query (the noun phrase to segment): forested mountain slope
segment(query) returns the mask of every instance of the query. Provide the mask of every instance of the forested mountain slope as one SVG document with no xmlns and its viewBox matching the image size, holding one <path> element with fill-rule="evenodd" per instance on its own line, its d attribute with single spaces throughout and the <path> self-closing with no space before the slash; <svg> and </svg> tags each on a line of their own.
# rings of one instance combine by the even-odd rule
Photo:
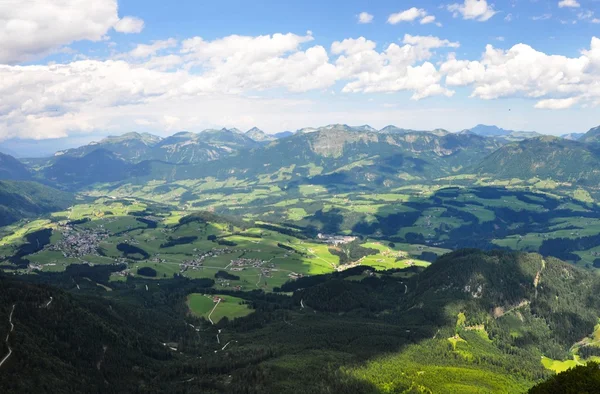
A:
<svg viewBox="0 0 600 394">
<path fill-rule="evenodd" d="M 0 181 L 0 227 L 24 218 L 33 217 L 50 212 L 65 209 L 74 202 L 74 198 L 71 194 L 57 190 L 52 188 L 38 183 L 25 181 Z"/>
<path fill-rule="evenodd" d="M 152 280 L 131 277 L 126 283 L 108 282 L 110 272 L 122 268 L 107 266 L 74 266 L 63 273 L 47 273 L 27 278 L 31 281 L 49 283 L 74 291 L 72 295 L 40 285 L 27 284 L 6 278 L 0 279 L 0 318 L 8 323 L 13 304 L 12 322 L 15 326 L 7 344 L 13 350 L 0 377 L 2 390 L 116 392 L 301 393 L 375 393 L 412 391 L 417 392 L 523 392 L 553 373 L 544 366 L 547 359 L 557 364 L 578 354 L 581 361 L 595 355 L 592 337 L 600 312 L 599 279 L 561 261 L 532 254 L 464 250 L 445 255 L 427 269 L 414 268 L 373 273 L 368 267 L 356 267 L 346 271 L 297 279 L 277 289 L 293 295 L 265 294 L 259 291 L 231 293 L 248 301 L 254 312 L 246 317 L 222 321 L 216 326 L 185 314 L 185 298 L 188 293 L 210 292 L 211 280 L 163 279 L 159 286 Z M 0 336 L 8 334 L 9 324 L 0 327 Z M 112 287 L 108 292 L 94 283 Z"/>
</svg>

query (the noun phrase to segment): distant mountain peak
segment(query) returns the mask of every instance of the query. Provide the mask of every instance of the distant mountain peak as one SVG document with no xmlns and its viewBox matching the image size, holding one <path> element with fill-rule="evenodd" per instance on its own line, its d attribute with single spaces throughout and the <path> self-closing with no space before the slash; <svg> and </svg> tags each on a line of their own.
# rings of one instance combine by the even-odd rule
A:
<svg viewBox="0 0 600 394">
<path fill-rule="evenodd" d="M 539 137 L 545 135 L 534 131 L 523 131 L 507 130 L 494 125 L 486 125 L 480 124 L 476 126 L 467 130 L 474 134 L 485 137 L 500 138 L 505 140 L 508 142 L 521 141 L 527 139 Z"/>
<path fill-rule="evenodd" d="M 365 124 L 366 125 L 357 126 L 353 126 L 352 128 L 360 131 L 369 132 L 377 132 L 378 130 L 374 128 L 369 125 Z"/>
<path fill-rule="evenodd" d="M 260 142 L 267 141 L 271 141 L 275 139 L 276 138 L 272 136 L 267 134 L 263 131 L 257 127 L 253 127 L 253 128 L 249 130 L 244 134 L 248 137 L 255 141 Z"/>
<path fill-rule="evenodd" d="M 586 143 L 595 143 L 600 142 L 600 126 L 599 126 L 592 128 L 579 139 L 579 141 Z"/>
</svg>

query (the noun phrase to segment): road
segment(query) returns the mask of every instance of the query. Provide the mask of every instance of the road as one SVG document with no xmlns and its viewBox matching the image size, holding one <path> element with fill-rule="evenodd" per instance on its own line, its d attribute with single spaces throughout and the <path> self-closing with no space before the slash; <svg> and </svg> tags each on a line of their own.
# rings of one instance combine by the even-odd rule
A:
<svg viewBox="0 0 600 394">
<path fill-rule="evenodd" d="M 53 300 L 53 298 L 51 295 L 50 299 L 44 307 L 47 308 L 49 307 Z"/>
<path fill-rule="evenodd" d="M 219 299 L 214 307 L 211 311 L 209 315 L 208 314 L 208 319 L 211 323 L 212 324 L 214 325 L 215 323 L 212 321 L 211 316 L 214 311 L 221 301 L 221 299 Z"/>
<path fill-rule="evenodd" d="M 5 342 L 6 342 L 9 350 L 8 354 L 0 361 L 0 368 L 6 362 L 11 355 L 12 354 L 12 350 L 9 344 L 8 343 L 10 337 L 10 333 L 12 333 L 14 329 L 14 325 L 12 322 L 12 318 L 16 304 L 13 304 L 11 312 L 9 316 L 9 323 L 11 327 L 10 331 L 7 335 Z"/>
</svg>

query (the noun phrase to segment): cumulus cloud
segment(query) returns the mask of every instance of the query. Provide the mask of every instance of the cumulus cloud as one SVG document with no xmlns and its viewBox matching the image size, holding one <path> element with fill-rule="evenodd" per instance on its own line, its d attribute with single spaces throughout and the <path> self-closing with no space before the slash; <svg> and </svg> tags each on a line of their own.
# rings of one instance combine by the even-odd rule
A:
<svg viewBox="0 0 600 394">
<path fill-rule="evenodd" d="M 89 0 L 28 0 L 24 2 L 20 0 L 1 0 L 0 8 L 0 64 L 13 64 L 38 58 L 48 54 L 64 45 L 77 41 L 83 40 L 98 41 L 103 39 L 112 27 L 133 31 L 139 27 L 141 20 L 132 17 L 118 18 L 117 0 L 94 0 L 92 7 Z"/>
<path fill-rule="evenodd" d="M 535 104 L 535 108 L 540 109 L 551 109 L 555 110 L 560 109 L 567 109 L 571 107 L 578 102 L 578 98 L 567 98 L 565 99 L 549 99 L 541 100 Z"/>
<path fill-rule="evenodd" d="M 581 6 L 577 0 L 560 0 L 558 4 L 559 8 L 563 8 L 567 7 L 572 8 L 577 8 Z"/>
<path fill-rule="evenodd" d="M 557 109 L 577 105 L 599 105 L 600 98 L 600 39 L 593 38 L 590 47 L 575 58 L 545 54 L 521 43 L 505 51 L 489 45 L 479 60 L 459 59 L 449 51 L 460 47 L 460 43 L 433 36 L 405 35 L 400 41 L 379 48 L 375 42 L 362 37 L 333 42 L 329 48 L 314 44 L 312 33 L 301 35 L 289 33 L 257 36 L 234 35 L 210 40 L 194 37 L 178 42 L 174 38 L 138 45 L 131 51 L 107 60 L 81 60 L 63 64 L 31 65 L 26 66 L 0 65 L 0 139 L 16 136 L 35 138 L 58 137 L 77 132 L 122 130 L 142 126 L 161 130 L 196 129 L 203 125 L 245 125 L 255 113 L 307 111 L 307 102 L 279 95 L 276 101 L 260 98 L 260 91 L 293 92 L 320 91 L 337 92 L 336 85 L 345 93 L 408 92 L 414 101 L 433 96 L 452 96 L 454 87 L 463 86 L 472 89 L 472 97 L 486 100 L 504 97 L 523 97 L 536 99 L 538 108 Z M 447 60 L 439 63 L 439 55 Z"/>
<path fill-rule="evenodd" d="M 175 47 L 178 43 L 176 39 L 170 38 L 166 40 L 160 40 L 154 41 L 150 44 L 138 44 L 133 50 L 129 52 L 129 55 L 135 58 L 143 58 L 154 55 L 158 52 L 162 50 Z"/>
<path fill-rule="evenodd" d="M 505 97 L 522 97 L 539 99 L 536 108 L 559 109 L 567 108 L 579 102 L 597 103 L 600 98 L 600 84 L 596 81 L 600 80 L 600 39 L 593 37 L 589 50 L 582 51 L 581 56 L 573 58 L 556 55 L 550 55 L 540 52 L 525 44 L 518 44 L 507 50 L 496 49 L 489 44 L 480 61 L 458 60 L 453 56 L 440 66 L 440 72 L 446 76 L 446 85 L 451 86 L 473 86 L 471 97 L 485 99 L 495 99 Z"/>
<path fill-rule="evenodd" d="M 343 87 L 342 91 L 348 93 L 367 92 L 365 93 L 382 92 L 413 91 L 412 99 L 418 100 L 435 95 L 443 95 L 450 96 L 454 93 L 440 85 L 441 76 L 433 64 L 427 61 L 433 56 L 432 49 L 447 47 L 456 47 L 460 44 L 430 36 L 413 36 L 406 34 L 403 40 L 403 46 L 394 43 L 389 45 L 383 52 L 376 52 L 374 42 L 362 38 L 345 40 L 341 42 L 335 42 L 332 46 L 332 53 L 342 55 L 335 61 L 339 79 L 352 79 Z"/>
<path fill-rule="evenodd" d="M 436 17 L 432 15 L 428 15 L 421 19 L 420 24 L 427 24 L 435 22 L 436 18 Z"/>
<path fill-rule="evenodd" d="M 366 12 L 361 12 L 358 16 L 358 23 L 361 24 L 367 24 L 372 22 L 374 18 L 374 16 Z"/>
<path fill-rule="evenodd" d="M 423 18 L 427 16 L 427 12 L 423 9 L 419 9 L 415 7 L 410 8 L 410 9 L 400 12 L 389 15 L 387 22 L 391 24 L 397 24 L 401 22 L 410 22 L 414 21 L 419 18 Z"/>
<path fill-rule="evenodd" d="M 98 1 L 92 8 L 87 0 L 61 0 L 57 1 L 33 0 L 28 1 L 25 8 L 21 0 L 5 0 L 0 2 L 0 43 L 0 63 L 15 63 L 31 59 L 37 56 L 45 54 L 65 44 L 79 40 L 99 41 L 111 27 L 118 22 L 116 1 Z"/>
<path fill-rule="evenodd" d="M 456 3 L 448 5 L 447 9 L 452 12 L 454 17 L 458 17 L 460 14 L 466 20 L 474 20 L 482 22 L 486 21 L 493 17 L 497 13 L 491 4 L 488 4 L 486 0 L 464 0 L 463 4 Z"/>
<path fill-rule="evenodd" d="M 135 17 L 127 16 L 122 18 L 114 25 L 114 29 L 118 32 L 123 33 L 139 33 L 143 30 L 144 26 L 144 22 L 142 19 Z"/>
</svg>

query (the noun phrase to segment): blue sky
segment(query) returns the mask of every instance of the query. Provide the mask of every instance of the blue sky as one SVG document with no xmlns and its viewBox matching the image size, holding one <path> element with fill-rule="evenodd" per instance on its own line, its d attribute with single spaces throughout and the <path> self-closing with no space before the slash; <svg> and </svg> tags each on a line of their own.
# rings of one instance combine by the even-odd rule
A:
<svg viewBox="0 0 600 394">
<path fill-rule="evenodd" d="M 262 128 L 268 132 L 334 123 L 365 124 L 381 127 L 389 124 L 418 129 L 445 128 L 455 132 L 482 123 L 508 128 L 558 134 L 583 131 L 600 124 L 600 0 L 519 0 L 488 2 L 484 0 L 414 1 L 252 1 L 230 0 L 214 1 L 96 0 L 93 8 L 84 0 L 62 0 L 51 6 L 46 0 L 10 0 L 0 3 L 0 13 L 8 16 L 0 25 L 0 95 L 9 98 L 0 103 L 0 139 L 93 138 L 136 130 L 166 135 L 182 130 L 198 131 L 210 127 Z"/>
</svg>

